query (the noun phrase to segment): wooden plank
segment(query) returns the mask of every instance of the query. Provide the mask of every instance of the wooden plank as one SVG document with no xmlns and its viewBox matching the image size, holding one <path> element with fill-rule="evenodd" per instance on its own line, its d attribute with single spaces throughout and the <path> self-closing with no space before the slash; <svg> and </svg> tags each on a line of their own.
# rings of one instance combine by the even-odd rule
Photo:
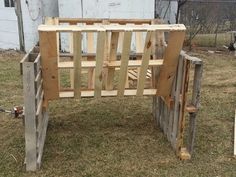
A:
<svg viewBox="0 0 236 177">
<path fill-rule="evenodd" d="M 59 18 L 59 22 L 62 23 L 67 23 L 71 22 L 82 23 L 90 24 L 95 23 L 103 23 L 101 22 L 105 19 L 93 18 Z M 152 20 L 153 19 L 106 19 L 111 23 L 126 24 L 126 23 L 143 24 L 150 24 Z"/>
<path fill-rule="evenodd" d="M 73 32 L 77 31 L 86 32 L 95 32 L 104 30 L 110 32 L 123 32 L 127 31 L 140 32 L 145 32 L 154 30 L 155 31 L 161 31 L 172 32 L 185 31 L 186 29 L 184 25 L 182 24 L 175 24 L 167 25 L 163 24 L 159 25 L 120 25 L 115 24 L 105 25 L 98 24 L 96 25 L 85 25 L 81 26 L 73 25 L 39 25 L 38 30 L 41 32 L 51 32 L 49 31 L 58 32 Z"/>
<path fill-rule="evenodd" d="M 111 36 L 110 49 L 110 56 L 108 61 L 110 62 L 112 61 L 116 61 L 117 57 L 117 50 L 119 37 L 119 33 L 117 32 L 112 32 Z M 115 68 L 108 68 L 107 80 L 107 84 L 106 86 L 107 90 L 112 90 L 113 88 L 113 82 L 115 70 Z"/>
<path fill-rule="evenodd" d="M 96 61 L 81 61 L 81 67 L 85 69 L 90 68 L 95 68 L 96 66 Z M 107 62 L 103 62 L 103 67 L 109 67 L 113 68 L 120 67 L 121 65 L 121 61 L 111 61 Z M 59 62 L 58 64 L 58 68 L 61 69 L 66 69 L 73 68 L 74 66 L 73 62 L 70 62 L 67 61 L 63 62 Z M 128 66 L 131 67 L 135 68 L 136 67 L 140 67 L 142 63 L 142 61 L 140 60 L 129 60 L 128 62 Z M 163 65 L 163 60 L 161 59 L 159 60 L 150 60 L 149 62 L 149 66 L 159 66 Z"/>
<path fill-rule="evenodd" d="M 57 36 L 56 32 L 41 32 L 39 33 L 40 39 L 40 50 L 42 66 L 43 80 L 43 85 L 45 96 L 45 100 L 57 99 L 59 96 L 59 90 L 58 71 L 57 65 L 58 59 L 58 49 L 57 44 L 58 46 L 57 40 Z"/>
<path fill-rule="evenodd" d="M 93 53 L 95 51 L 94 46 L 94 33 L 90 32 L 88 32 L 87 35 L 87 52 L 89 53 Z M 94 89 L 94 76 L 95 78 L 94 68 L 89 68 L 88 73 L 88 88 L 90 89 Z M 90 57 L 87 57 L 88 62 L 89 61 L 93 61 L 94 59 Z"/>
<path fill-rule="evenodd" d="M 145 44 L 142 58 L 142 63 L 139 74 L 137 88 L 137 96 L 141 96 L 143 95 L 143 91 L 145 84 L 146 77 L 147 73 L 147 68 L 148 70 L 149 63 L 151 52 L 152 46 L 152 42 L 151 42 L 154 32 L 148 31 L 150 32 L 147 32 Z"/>
<path fill-rule="evenodd" d="M 74 94 L 75 98 L 80 98 L 80 93 L 82 81 L 81 83 L 82 74 L 81 71 L 82 71 L 81 66 L 81 61 L 82 57 L 81 55 L 82 51 L 82 47 L 81 43 L 82 41 L 81 32 L 74 32 L 73 35 L 73 49 L 74 59 L 73 57 L 74 65 L 74 83 Z"/>
<path fill-rule="evenodd" d="M 171 85 L 172 87 L 174 76 L 175 78 L 177 68 L 179 55 L 182 48 L 183 43 L 185 35 L 185 32 L 170 32 L 169 36 L 168 45 L 164 53 L 164 58 L 163 65 L 160 72 L 159 80 L 157 86 L 157 95 L 167 97 L 165 96 L 169 96 L 171 92 Z"/>
<path fill-rule="evenodd" d="M 173 124 L 172 133 L 171 137 L 172 137 L 171 143 L 174 148 L 176 148 L 176 142 L 178 126 L 178 123 L 180 111 L 180 103 L 179 103 L 181 91 L 183 76 L 183 62 L 184 60 L 182 56 L 181 55 L 179 59 L 178 70 L 176 80 L 175 98 L 174 107 L 174 113 Z"/>
<path fill-rule="evenodd" d="M 127 76 L 127 72 L 129 60 L 129 56 L 131 43 L 132 33 L 131 31 L 126 31 L 124 34 L 123 48 L 122 49 L 121 63 L 119 75 L 118 84 L 118 96 L 123 96 L 124 94 L 125 87 Z"/>
<path fill-rule="evenodd" d="M 101 96 L 104 97 L 116 97 L 118 92 L 118 90 L 112 90 L 110 91 L 106 90 L 102 90 L 101 92 Z M 61 91 L 60 94 L 60 98 L 73 98 L 74 96 L 74 92 L 72 91 Z M 86 91 L 81 91 L 81 97 L 94 97 L 94 92 L 93 90 L 90 90 Z M 135 96 L 137 91 L 136 89 L 126 89 L 128 90 L 124 90 L 124 96 Z M 156 89 L 144 89 L 144 91 L 143 95 L 147 96 L 151 96 L 156 94 Z"/>
<path fill-rule="evenodd" d="M 189 127 L 188 146 L 187 149 L 192 156 L 194 144 L 196 131 L 196 119 L 198 108 L 199 108 L 200 100 L 201 82 L 203 69 L 202 64 L 196 64 L 195 67 L 194 72 L 193 87 L 192 96 L 191 105 L 195 107 L 193 108 L 197 108 L 196 109 L 193 113 L 193 110 L 190 114 Z"/>
<path fill-rule="evenodd" d="M 101 97 L 102 83 L 102 72 L 103 62 L 105 51 L 104 53 L 105 47 L 106 34 L 105 31 L 100 31 L 98 32 L 97 45 L 97 49 L 96 54 L 97 52 L 96 59 L 95 76 L 95 95 L 94 93 L 95 98 L 97 98 Z"/>
<path fill-rule="evenodd" d="M 26 165 L 26 170 L 29 171 L 35 171 L 37 167 L 37 163 L 36 161 L 37 155 L 36 142 L 37 144 L 36 125 L 36 114 L 35 93 L 35 87 L 34 82 L 35 78 L 34 73 L 34 63 L 32 62 L 24 62 L 23 65 L 23 81 L 24 99 L 25 111 L 24 109 L 25 119 L 25 149 L 26 153 L 25 157 Z"/>
<path fill-rule="evenodd" d="M 42 126 L 43 128 L 38 140 L 38 150 L 37 165 L 39 169 L 41 165 L 42 154 L 43 156 L 43 150 L 45 142 L 47 129 L 49 117 L 48 112 L 49 111 L 45 110 L 43 112 L 43 124 Z"/>
</svg>

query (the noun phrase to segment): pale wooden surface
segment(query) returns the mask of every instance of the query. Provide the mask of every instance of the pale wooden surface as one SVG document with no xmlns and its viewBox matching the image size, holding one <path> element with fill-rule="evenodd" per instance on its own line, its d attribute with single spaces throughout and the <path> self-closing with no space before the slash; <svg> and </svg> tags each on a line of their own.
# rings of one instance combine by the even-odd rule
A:
<svg viewBox="0 0 236 177">
<path fill-rule="evenodd" d="M 127 76 L 128 65 L 129 59 L 130 47 L 131 43 L 132 33 L 131 31 L 126 31 L 124 34 L 123 46 L 122 50 L 121 63 L 119 75 L 118 84 L 118 96 L 123 96 L 124 94 L 125 87 Z"/>
<path fill-rule="evenodd" d="M 146 38 L 143 54 L 142 59 L 142 63 L 139 74 L 138 81 L 137 92 L 137 96 L 141 96 L 143 95 L 143 91 L 145 84 L 146 77 L 147 73 L 147 68 L 148 70 L 149 63 L 151 52 L 152 46 L 152 42 L 151 42 L 154 32 L 150 31 L 146 33 Z"/>
<path fill-rule="evenodd" d="M 99 33 L 98 31 L 97 48 L 96 62 L 95 73 L 95 95 L 94 93 L 95 98 L 97 98 L 101 97 L 102 83 L 102 71 L 103 61 L 105 53 L 104 51 L 105 49 L 105 45 L 106 35 L 105 31 L 100 31 Z"/>
<path fill-rule="evenodd" d="M 109 60 L 109 65 L 110 63 L 111 62 L 116 61 L 117 57 L 117 50 L 118 46 L 119 34 L 118 32 L 112 32 L 111 36 L 110 49 L 110 56 L 108 62 Z M 112 90 L 113 88 L 113 82 L 115 70 L 115 68 L 108 68 L 107 84 L 106 86 L 107 90 Z"/>
<path fill-rule="evenodd" d="M 101 92 L 101 96 L 104 97 L 113 97 L 117 96 L 118 92 L 118 90 L 112 90 L 110 91 L 106 90 L 102 90 Z M 74 92 L 70 91 L 61 91 L 60 94 L 60 98 L 69 98 L 74 97 Z M 90 90 L 86 91 L 81 91 L 81 97 L 94 97 L 95 95 L 94 91 L 93 90 L 89 91 Z M 135 89 L 126 89 L 125 91 L 124 89 L 124 94 L 122 95 L 127 96 L 135 96 L 137 92 L 137 90 Z M 148 96 L 155 95 L 155 93 L 156 89 L 144 89 L 143 95 Z"/>
<path fill-rule="evenodd" d="M 171 87 L 173 83 L 174 77 L 175 77 L 178 63 L 178 59 L 181 51 L 185 35 L 185 32 L 170 32 L 169 37 L 168 43 L 167 47 L 164 52 L 164 59 L 163 66 L 160 71 L 159 82 L 158 80 L 157 89 L 157 95 L 167 97 L 165 96 L 169 96 L 171 92 Z"/>
<path fill-rule="evenodd" d="M 153 25 L 118 25 L 116 24 L 104 25 L 98 24 L 100 25 L 85 25 L 81 26 L 73 25 L 68 26 L 56 25 L 39 25 L 38 30 L 41 31 L 45 31 L 68 32 L 73 32 L 77 31 L 86 32 L 96 32 L 100 31 L 119 32 L 124 32 L 128 30 L 136 32 L 145 32 L 154 30 L 155 31 L 185 31 L 186 29 L 187 28 L 183 25 L 181 24 L 163 25 L 165 24 Z"/>
<path fill-rule="evenodd" d="M 34 63 L 32 62 L 24 62 L 23 65 L 23 83 L 24 99 L 25 111 L 24 109 L 25 119 L 25 149 L 26 155 L 25 153 L 26 169 L 28 171 L 35 171 L 37 168 L 37 161 L 36 163 L 37 157 L 37 151 L 36 147 L 37 143 L 36 126 L 36 114 L 35 93 L 35 89 L 34 80 L 35 82 Z"/>
</svg>

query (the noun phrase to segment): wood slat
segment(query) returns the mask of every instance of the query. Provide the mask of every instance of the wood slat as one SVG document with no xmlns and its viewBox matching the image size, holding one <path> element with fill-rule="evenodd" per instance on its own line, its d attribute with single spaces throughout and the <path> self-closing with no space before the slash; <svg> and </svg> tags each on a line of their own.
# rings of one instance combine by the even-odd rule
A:
<svg viewBox="0 0 236 177">
<path fill-rule="evenodd" d="M 80 94 L 81 84 L 82 84 L 81 81 L 82 75 L 81 71 L 82 71 L 81 67 L 81 63 L 82 55 L 81 57 L 82 49 L 81 43 L 82 41 L 81 32 L 74 32 L 73 35 L 73 49 L 74 59 L 73 57 L 74 65 L 74 97 L 76 98 L 80 98 L 81 92 Z"/>
<path fill-rule="evenodd" d="M 124 34 L 123 48 L 122 49 L 121 63 L 119 75 L 118 84 L 118 96 L 123 96 L 124 94 L 125 87 L 127 76 L 127 72 L 129 60 L 129 56 L 131 43 L 132 33 L 131 31 L 126 31 Z"/>
<path fill-rule="evenodd" d="M 95 68 L 96 66 L 96 61 L 81 61 L 81 66 L 83 69 L 90 68 Z M 103 62 L 103 67 L 109 67 L 114 68 L 122 66 L 121 65 L 121 61 L 112 61 L 108 62 Z M 58 64 L 58 68 L 61 69 L 66 69 L 73 68 L 74 66 L 73 62 L 69 62 L 68 61 L 64 62 L 59 62 Z M 140 60 L 129 60 L 128 62 L 128 66 L 131 67 L 140 67 L 142 63 L 142 61 Z M 149 66 L 159 66 L 163 65 L 163 60 L 161 59 L 159 60 L 150 60 L 149 62 Z"/>
<path fill-rule="evenodd" d="M 101 96 L 104 97 L 115 97 L 117 96 L 118 90 L 112 90 L 110 91 L 106 90 L 102 90 L 101 92 Z M 61 91 L 60 94 L 60 98 L 73 98 L 74 96 L 74 92 L 72 91 Z M 128 89 L 124 90 L 124 96 L 135 96 L 137 91 L 136 89 Z M 92 90 L 88 91 L 81 91 L 81 97 L 94 97 L 94 91 Z M 144 91 L 143 95 L 147 96 L 151 96 L 156 94 L 156 89 L 144 89 Z"/>
<path fill-rule="evenodd" d="M 180 111 L 178 125 L 178 129 L 177 140 L 176 147 L 177 153 L 180 157 L 181 159 L 181 149 L 183 145 L 184 132 L 185 124 L 185 111 L 187 98 L 188 86 L 189 80 L 190 62 L 189 60 L 185 60 L 184 63 L 184 75 L 182 85 L 182 95 Z"/>
<path fill-rule="evenodd" d="M 95 95 L 94 93 L 95 98 L 97 98 L 101 97 L 102 83 L 102 74 L 103 62 L 105 51 L 105 45 L 106 35 L 105 31 L 99 31 L 98 33 L 97 44 L 96 59 L 95 76 Z"/>
<path fill-rule="evenodd" d="M 143 95 L 143 91 L 145 84 L 146 77 L 147 73 L 147 71 L 149 64 L 150 57 L 151 53 L 152 45 L 151 39 L 153 35 L 154 32 L 150 31 L 148 32 L 147 32 L 145 44 L 142 58 L 142 63 L 139 74 L 137 88 L 137 96 L 141 96 Z"/>
<path fill-rule="evenodd" d="M 118 32 L 112 32 L 111 36 L 110 49 L 110 56 L 108 61 L 111 62 L 111 61 L 115 61 L 117 56 L 117 50 L 118 46 L 119 34 Z M 107 90 L 112 90 L 113 88 L 113 82 L 115 70 L 115 68 L 108 68 L 107 84 L 106 86 Z"/>
<path fill-rule="evenodd" d="M 57 61 L 58 63 L 58 49 L 57 44 L 58 46 L 57 40 L 57 36 L 56 32 L 41 32 L 39 33 L 40 39 L 40 50 L 42 66 L 43 78 L 43 83 L 45 98 L 47 100 L 57 99 L 59 96 L 59 87 Z"/>
<path fill-rule="evenodd" d="M 167 97 L 165 96 L 169 96 L 171 92 L 171 85 L 172 87 L 174 76 L 175 78 L 178 63 L 178 59 L 181 51 L 185 35 L 185 32 L 183 31 L 179 32 L 175 31 L 174 32 L 170 32 L 169 36 L 168 45 L 164 53 L 164 58 L 163 65 L 160 72 L 159 80 L 157 86 L 157 95 Z"/>
<path fill-rule="evenodd" d="M 35 82 L 34 69 L 34 63 L 32 62 L 24 62 L 23 65 L 23 81 L 24 99 L 25 111 L 24 109 L 25 121 L 25 147 L 26 155 L 25 159 L 26 163 L 26 170 L 29 171 L 35 171 L 37 167 L 36 160 L 37 156 L 36 147 L 37 140 L 35 139 L 37 138 L 36 131 L 36 115 L 35 94 L 35 85 L 34 80 Z"/>
<path fill-rule="evenodd" d="M 165 24 L 157 25 L 119 25 L 115 24 L 105 25 L 98 24 L 100 25 L 85 25 L 81 26 L 73 25 L 39 25 L 38 30 L 41 31 L 45 31 L 50 32 L 48 31 L 61 32 L 73 32 L 77 31 L 86 32 L 96 32 L 100 31 L 119 32 L 131 31 L 138 32 L 145 32 L 154 30 L 155 31 L 167 31 L 165 32 L 174 31 L 185 31 L 186 29 L 184 25 L 180 24 L 164 25 Z"/>
<path fill-rule="evenodd" d="M 89 53 L 93 53 L 95 51 L 94 46 L 94 33 L 90 32 L 88 32 L 87 35 L 87 52 Z M 89 68 L 88 73 L 88 87 L 89 89 L 93 89 L 94 87 L 94 76 L 95 78 L 94 68 Z M 95 58 L 87 57 L 88 62 L 89 61 L 93 61 L 94 59 Z"/>
</svg>

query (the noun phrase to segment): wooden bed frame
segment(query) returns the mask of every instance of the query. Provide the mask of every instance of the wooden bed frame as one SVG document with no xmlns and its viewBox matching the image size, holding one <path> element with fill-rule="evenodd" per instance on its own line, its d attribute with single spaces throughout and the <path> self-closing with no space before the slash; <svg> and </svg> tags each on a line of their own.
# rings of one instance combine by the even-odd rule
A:
<svg viewBox="0 0 236 177">
<path fill-rule="evenodd" d="M 153 96 L 153 115 L 155 120 L 155 124 L 159 126 L 170 142 L 177 155 L 181 159 L 190 159 L 193 151 L 196 117 L 199 106 L 201 78 L 202 74 L 202 61 L 195 57 L 191 57 L 181 50 L 185 36 L 185 26 L 180 24 L 170 25 L 160 24 L 160 20 L 94 19 L 76 19 L 54 18 L 46 18 L 45 25 L 40 25 L 38 29 L 39 31 L 40 47 L 36 47 L 27 54 L 22 61 L 25 109 L 25 130 L 26 152 L 26 171 L 34 171 L 40 167 L 48 122 L 48 109 L 49 101 L 62 98 L 73 98 L 80 99 L 84 97 L 92 97 L 96 98 L 105 97 L 142 96 Z M 69 33 L 70 52 L 66 53 L 62 53 L 60 49 L 60 36 L 63 33 Z M 62 89 L 61 76 L 60 72 L 68 69 L 70 76 L 70 85 Z M 187 94 L 189 86 L 189 76 L 193 76 L 192 98 L 187 105 Z M 184 134 L 185 122 L 185 113 L 189 113 L 189 131 Z M 131 51 L 131 44 L 134 40 L 136 51 Z M 88 78 L 85 87 L 80 78 Z M 184 139 L 185 134 L 188 141 L 185 147 Z M 83 50 L 82 44 L 86 44 L 86 49 Z M 190 74 L 191 69 L 194 71 Z"/>
</svg>

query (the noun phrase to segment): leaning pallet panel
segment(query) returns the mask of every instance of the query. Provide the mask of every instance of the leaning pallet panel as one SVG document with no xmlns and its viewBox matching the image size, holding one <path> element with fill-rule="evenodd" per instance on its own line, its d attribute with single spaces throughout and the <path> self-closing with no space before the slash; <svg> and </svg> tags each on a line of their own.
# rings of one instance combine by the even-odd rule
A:
<svg viewBox="0 0 236 177">
<path fill-rule="evenodd" d="M 185 33 L 185 25 L 160 25 L 154 20 L 116 20 L 110 19 L 110 24 L 99 19 L 55 19 L 47 19 L 47 25 L 43 25 L 39 26 L 40 47 L 40 53 L 33 53 L 38 50 L 33 49 L 22 61 L 25 105 L 25 128 L 26 150 L 26 170 L 33 171 L 40 167 L 48 120 L 48 108 L 50 100 L 65 98 L 75 98 L 80 99 L 84 97 L 92 97 L 96 98 L 105 97 L 142 96 L 153 96 L 153 114 L 156 123 L 163 131 L 178 156 L 182 159 L 189 159 L 193 151 L 193 144 L 194 144 L 196 117 L 199 106 L 201 77 L 202 73 L 202 61 L 197 58 L 189 56 L 181 50 Z M 71 49 L 69 53 L 61 53 L 59 49 L 60 43 L 59 37 L 61 32 L 66 32 L 70 34 L 71 42 Z M 191 68 L 194 68 L 192 98 L 189 105 L 187 105 L 187 96 Z M 70 85 L 64 86 L 60 79 L 60 71 L 69 70 L 69 81 Z M 136 37 L 138 46 L 136 51 L 131 51 L 131 44 L 132 36 L 137 36 L 137 34 L 142 34 L 142 36 Z M 88 40 L 85 42 L 95 47 L 92 50 L 83 51 L 83 40 Z M 185 113 L 189 113 L 189 131 L 184 132 L 185 126 Z M 72 24 L 65 26 L 59 24 L 63 22 L 68 22 Z M 187 134 L 188 143 L 184 144 L 184 138 Z M 88 84 L 84 86 L 83 79 L 86 78 Z M 119 40 L 120 33 L 123 35 L 123 39 Z M 91 41 L 91 33 L 94 33 L 93 38 Z M 84 34 L 90 37 L 83 38 Z M 76 25 L 80 22 L 85 24 Z M 121 54 L 118 49 L 120 45 Z M 62 60 L 63 57 L 68 59 Z M 86 74 L 83 70 L 87 70 Z"/>
</svg>

